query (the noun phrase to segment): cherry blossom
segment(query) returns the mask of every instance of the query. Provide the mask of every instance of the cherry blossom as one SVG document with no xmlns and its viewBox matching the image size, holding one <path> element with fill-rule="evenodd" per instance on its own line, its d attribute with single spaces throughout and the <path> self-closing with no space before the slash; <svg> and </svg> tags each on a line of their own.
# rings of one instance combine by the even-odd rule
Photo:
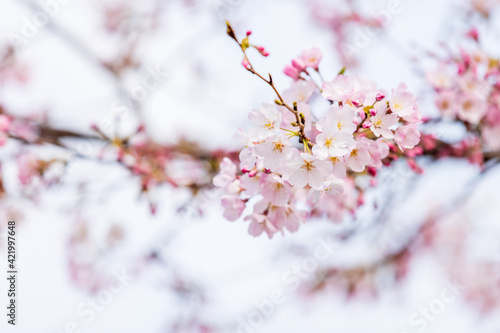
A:
<svg viewBox="0 0 500 333">
<path fill-rule="evenodd" d="M 284 166 L 286 162 L 291 156 L 294 150 L 290 141 L 283 135 L 278 135 L 273 138 L 261 143 L 257 144 L 254 149 L 255 153 L 259 156 L 263 158 L 263 164 L 266 169 L 273 171 L 277 171 L 279 168 Z"/>
<path fill-rule="evenodd" d="M 347 99 L 352 92 L 353 94 L 355 83 L 353 79 L 344 75 L 339 75 L 331 82 L 324 82 L 322 90 L 322 96 L 326 99 L 333 101 L 341 102 Z"/>
<path fill-rule="evenodd" d="M 337 105 L 333 105 L 327 110 L 326 119 L 318 122 L 316 126 L 320 131 L 323 131 L 324 124 L 328 122 L 330 126 L 326 126 L 326 128 L 335 128 L 340 131 L 344 131 L 350 133 L 354 133 L 356 129 L 356 126 L 354 122 L 356 112 L 354 107 L 347 105 L 341 107 Z"/>
<path fill-rule="evenodd" d="M 262 195 L 264 199 L 276 206 L 284 206 L 289 200 L 291 198 L 292 190 L 291 186 L 280 177 L 274 174 L 272 175 L 266 175 L 262 177 L 261 182 Z"/>
<path fill-rule="evenodd" d="M 296 188 L 301 188 L 308 185 L 317 190 L 322 189 L 323 183 L 332 171 L 332 167 L 330 163 L 319 159 L 306 153 L 301 153 L 299 156 L 295 155 L 295 157 L 290 161 L 288 174 L 289 174 L 288 182 Z"/>
<path fill-rule="evenodd" d="M 362 172 L 365 168 L 365 166 L 370 165 L 371 159 L 368 149 L 369 149 L 368 143 L 364 141 L 356 141 L 356 144 L 346 157 L 346 162 L 350 169 L 356 172 Z"/>
<path fill-rule="evenodd" d="M 279 128 L 281 121 L 281 114 L 275 105 L 267 103 L 264 103 L 257 109 L 252 110 L 249 115 L 249 119 L 256 127 L 251 128 L 248 135 L 259 139 L 263 139 L 267 137 L 276 133 Z"/>
<path fill-rule="evenodd" d="M 388 139 L 392 139 L 394 137 L 394 133 L 388 128 L 392 127 L 398 123 L 398 117 L 395 113 L 387 114 L 388 110 L 385 103 L 381 103 L 377 104 L 376 109 L 375 107 L 376 112 L 375 116 L 371 117 L 372 126 L 370 127 L 374 135 L 378 137 L 382 135 L 384 137 Z"/>
<path fill-rule="evenodd" d="M 345 156 L 349 152 L 349 148 L 353 145 L 354 139 L 351 133 L 342 130 L 338 130 L 336 124 L 331 122 L 327 122 L 321 127 L 325 127 L 325 132 L 317 136 L 316 140 L 316 144 L 312 150 L 314 155 L 322 159 L 325 159 L 329 157 L 334 157 Z"/>
<path fill-rule="evenodd" d="M 414 147 L 420 140 L 420 133 L 417 129 L 415 125 L 408 125 L 406 126 L 402 126 L 397 129 L 395 135 L 394 139 L 396 143 L 397 143 L 401 150 L 406 149 L 410 149 Z"/>
<path fill-rule="evenodd" d="M 303 62 L 305 67 L 310 67 L 316 70 L 318 70 L 319 64 L 322 58 L 322 54 L 321 50 L 315 47 L 307 50 L 302 51 L 301 58 L 300 58 Z"/>
<path fill-rule="evenodd" d="M 242 166 L 253 167 L 256 161 L 256 155 L 253 148 L 255 145 L 251 140 L 247 133 L 246 133 L 240 128 L 236 134 L 235 132 L 234 138 L 239 139 L 244 147 L 239 154 L 239 158 Z"/>
<path fill-rule="evenodd" d="M 222 206 L 224 207 L 224 211 L 223 215 L 227 220 L 231 221 L 235 221 L 240 217 L 242 213 L 245 208 L 245 204 L 238 196 L 228 195 L 227 196 L 223 196 L 221 200 Z"/>
<path fill-rule="evenodd" d="M 213 178 L 213 183 L 216 187 L 225 188 L 236 179 L 236 174 L 237 168 L 235 164 L 228 158 L 226 156 L 220 164 L 220 173 Z"/>
<path fill-rule="evenodd" d="M 393 89 L 391 98 L 389 101 L 389 105 L 392 111 L 396 113 L 399 117 L 403 117 L 411 115 L 414 111 L 416 106 L 416 99 L 412 93 L 407 90 L 406 84 L 402 83 L 396 88 L 398 89 Z"/>
</svg>

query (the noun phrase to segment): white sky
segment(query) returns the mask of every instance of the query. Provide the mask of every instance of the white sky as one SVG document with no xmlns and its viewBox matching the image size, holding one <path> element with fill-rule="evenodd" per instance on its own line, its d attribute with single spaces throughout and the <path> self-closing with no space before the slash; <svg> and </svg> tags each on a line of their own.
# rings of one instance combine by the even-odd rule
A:
<svg viewBox="0 0 500 333">
<path fill-rule="evenodd" d="M 159 192 L 160 212 L 154 219 L 148 215 L 146 203 L 137 200 L 136 181 L 128 179 L 127 173 L 110 166 L 100 167 L 90 162 L 79 162 L 64 181 L 71 189 L 53 189 L 44 194 L 37 205 L 30 204 L 24 213 L 19 233 L 19 325 L 14 328 L 7 325 L 1 314 L 0 331 L 8 333 L 61 333 L 69 321 L 82 322 L 75 309 L 90 296 L 70 283 L 66 257 L 66 242 L 75 214 L 90 220 L 97 233 L 112 221 L 126 226 L 127 242 L 106 265 L 127 267 L 153 244 L 162 244 L 171 232 L 177 237 L 162 253 L 178 270 L 206 289 L 210 305 L 202 315 L 214 323 L 231 324 L 255 310 L 254 302 L 267 299 L 275 289 L 285 290 L 286 299 L 256 332 L 273 332 L 414 333 L 418 330 L 407 322 L 412 313 L 436 299 L 446 286 L 446 277 L 431 256 L 423 256 L 412 265 L 410 277 L 401 287 L 386 290 L 379 300 L 346 302 L 336 293 L 304 301 L 281 281 L 281 276 L 294 264 L 303 260 L 285 251 L 292 245 L 307 246 L 305 257 L 310 256 L 319 236 L 333 230 L 326 222 L 306 225 L 296 234 L 273 239 L 253 238 L 246 233 L 246 225 L 241 222 L 230 223 L 222 219 L 219 205 L 208 205 L 205 218 L 190 223 L 175 215 L 175 209 L 189 196 L 169 190 Z M 225 35 L 222 17 L 214 9 L 214 2 L 207 1 L 195 8 L 187 9 L 178 1 L 171 1 L 157 33 L 148 37 L 140 51 L 140 60 L 152 68 L 160 67 L 169 74 L 163 85 L 150 93 L 142 104 L 147 126 L 156 139 L 163 142 L 173 141 L 181 135 L 200 140 L 209 147 L 238 147 L 231 137 L 237 128 L 246 126 L 247 112 L 260 103 L 274 100 L 271 90 L 241 68 L 237 46 Z M 21 52 L 21 59 L 30 65 L 31 79 L 27 86 L 0 87 L 0 100 L 21 115 L 48 109 L 53 124 L 83 130 L 91 124 L 112 117 L 111 105 L 117 98 L 110 78 L 45 28 Z M 228 16 L 240 33 L 251 28 L 255 42 L 266 46 L 272 56 L 264 60 L 256 58 L 256 66 L 272 73 L 279 87 L 286 88 L 289 81 L 281 72 L 284 65 L 304 48 L 317 46 L 325 52 L 321 67 L 326 77 L 331 79 L 340 68 L 328 33 L 316 28 L 305 12 L 305 1 L 223 0 L 235 8 Z M 405 58 L 413 49 L 410 41 L 431 49 L 437 39 L 446 40 L 457 1 L 402 0 L 404 10 L 393 18 L 386 34 L 373 39 L 363 52 L 363 66 L 351 72 L 375 81 L 387 91 L 405 80 L 413 91 L 422 91 L 422 83 Z M 139 275 L 90 323 L 81 325 L 82 332 L 105 333 L 167 332 L 165 327 L 184 307 L 162 287 L 163 270 L 156 268 Z M 407 202 L 392 218 L 411 225 L 424 208 L 447 202 L 447 196 L 460 190 L 477 171 L 465 163 L 446 162 L 433 167 Z M 53 19 L 68 29 L 101 56 L 112 55 L 118 43 L 103 36 L 98 30 L 97 1 L 72 0 Z M 459 297 L 427 328 L 425 332 L 496 333 L 500 323 L 494 316 L 482 318 Z M 499 209 L 478 213 L 495 192 L 485 184 L 470 205 L 470 214 L 483 229 L 476 248 L 498 251 L 498 244 L 487 224 Z M 0 42 L 10 32 L 19 32 L 24 19 L 33 15 L 15 0 L 3 0 L 0 5 Z M 81 181 L 89 181 L 86 203 L 77 208 L 75 186 Z M 127 76 L 126 89 L 130 91 L 148 74 L 144 72 Z M 368 13 L 387 7 L 387 1 L 375 0 L 363 9 Z M 0 304 L 5 303 L 6 279 L 0 279 Z M 336 263 L 352 253 L 335 253 L 328 259 Z M 131 1 L 137 9 L 150 2 Z M 13 164 L 6 163 L 6 172 L 12 175 Z M 16 187 L 12 179 L 6 183 L 8 189 Z M 500 176 L 497 171 L 490 179 L 497 180 Z"/>
</svg>

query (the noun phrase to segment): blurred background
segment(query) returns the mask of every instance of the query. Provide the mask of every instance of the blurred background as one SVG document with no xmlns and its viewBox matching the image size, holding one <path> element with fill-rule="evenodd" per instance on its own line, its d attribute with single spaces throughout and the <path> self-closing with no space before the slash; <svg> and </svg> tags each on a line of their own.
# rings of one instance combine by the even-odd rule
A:
<svg viewBox="0 0 500 333">
<path fill-rule="evenodd" d="M 211 183 L 211 172 L 184 157 L 167 163 L 168 173 L 178 179 L 176 186 L 163 186 L 141 191 L 141 181 L 109 156 L 117 152 L 94 139 L 91 128 L 98 127 L 104 136 L 126 137 L 134 134 L 141 123 L 149 140 L 160 147 L 181 148 L 191 156 L 210 151 L 210 162 L 241 147 L 233 133 L 247 125 L 247 113 L 261 103 L 274 101 L 273 91 L 242 68 L 240 50 L 226 34 L 224 20 L 229 20 L 240 34 L 252 29 L 252 38 L 270 52 L 269 58 L 255 57 L 252 63 L 264 73 L 271 72 L 278 88 L 285 90 L 291 83 L 281 69 L 305 48 L 318 47 L 323 51 L 321 70 L 326 79 L 332 79 L 345 64 L 348 74 L 357 74 L 389 91 L 403 81 L 417 94 L 422 112 L 430 118 L 438 114 L 425 73 L 436 66 L 429 52 L 456 48 L 471 24 L 478 26 L 485 39 L 482 45 L 493 56 L 499 57 L 499 22 L 494 1 L 286 0 L 128 0 L 46 0 L 37 1 L 3 0 L 0 5 L 0 46 L 4 55 L 0 69 L 0 105 L 10 113 L 50 128 L 89 134 L 85 138 L 67 135 L 63 145 L 6 143 L 0 150 L 3 195 L 0 201 L 1 267 L 6 267 L 6 221 L 17 221 L 18 283 L 18 320 L 13 328 L 2 313 L 0 332 L 52 333 L 73 332 L 109 333 L 156 332 L 394 332 L 500 332 L 500 240 L 499 170 L 492 168 L 485 174 L 465 159 L 423 160 L 424 174 L 416 174 L 403 163 L 395 165 L 378 176 L 378 187 L 366 195 L 365 206 L 333 223 L 327 219 L 313 219 L 294 234 L 254 238 L 247 234 L 247 224 L 223 220 L 219 192 L 203 189 Z M 40 157 L 64 162 L 54 164 L 41 180 L 22 182 L 22 165 Z M 457 140 L 465 134 L 462 127 L 447 123 L 426 128 L 444 140 Z M 6 304 L 7 280 L 0 281 L 0 304 Z M 350 53 L 344 41 L 356 47 Z"/>
</svg>

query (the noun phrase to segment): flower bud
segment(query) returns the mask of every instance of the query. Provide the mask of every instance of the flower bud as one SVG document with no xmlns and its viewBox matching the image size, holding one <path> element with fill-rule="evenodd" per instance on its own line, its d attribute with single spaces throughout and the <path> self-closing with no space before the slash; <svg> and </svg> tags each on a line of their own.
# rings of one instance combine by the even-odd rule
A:
<svg viewBox="0 0 500 333">
<path fill-rule="evenodd" d="M 237 40 L 233 29 L 230 23 L 226 19 L 226 23 L 227 29 L 226 31 L 228 35 L 229 36 L 234 39 Z"/>
<path fill-rule="evenodd" d="M 358 116 L 362 119 L 360 120 L 364 120 L 366 118 L 366 114 L 363 110 L 359 110 L 358 112 Z"/>
<path fill-rule="evenodd" d="M 367 170 L 368 174 L 374 177 L 377 175 L 377 169 L 373 167 L 367 167 Z"/>
<path fill-rule="evenodd" d="M 473 28 L 467 32 L 466 36 L 471 38 L 477 42 L 478 40 L 479 42 L 479 34 L 477 29 L 475 28 Z"/>
<path fill-rule="evenodd" d="M 265 49 L 264 47 L 260 46 L 254 46 L 259 52 L 262 56 L 266 57 L 270 55 L 269 54 Z"/>
<path fill-rule="evenodd" d="M 362 106 L 362 103 L 360 101 L 356 100 L 352 100 L 351 102 L 354 106 L 358 108 Z"/>
<path fill-rule="evenodd" d="M 305 65 L 304 63 L 301 59 L 297 58 L 292 60 L 292 66 L 301 72 L 305 70 Z"/>
<path fill-rule="evenodd" d="M 284 74 L 290 77 L 294 80 L 296 81 L 298 80 L 300 76 L 300 72 L 294 67 L 290 65 L 286 65 L 283 72 L 284 72 Z"/>
<path fill-rule="evenodd" d="M 378 93 L 376 96 L 376 100 L 379 101 L 383 100 L 385 97 L 385 95 L 381 93 Z"/>
<path fill-rule="evenodd" d="M 366 129 L 371 127 L 372 125 L 371 121 L 368 120 L 364 122 L 362 127 Z"/>
</svg>

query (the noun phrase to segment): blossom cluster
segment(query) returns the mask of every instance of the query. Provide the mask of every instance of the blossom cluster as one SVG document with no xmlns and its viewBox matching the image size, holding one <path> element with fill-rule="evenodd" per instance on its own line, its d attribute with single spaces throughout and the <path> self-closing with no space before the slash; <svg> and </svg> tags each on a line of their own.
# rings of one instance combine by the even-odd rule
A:
<svg viewBox="0 0 500 333">
<path fill-rule="evenodd" d="M 495 151 L 500 150 L 500 66 L 499 60 L 489 56 L 478 47 L 475 47 L 471 50 L 462 49 L 458 57 L 452 55 L 447 59 L 442 60 L 437 68 L 427 73 L 427 78 L 436 93 L 435 104 L 443 117 L 464 123 L 468 132 L 479 136 L 487 150 Z M 477 30 L 473 29 L 467 35 L 477 43 L 479 39 Z"/>
<path fill-rule="evenodd" d="M 416 98 L 407 88 L 406 84 L 401 84 L 389 94 L 377 88 L 375 84 L 357 77 L 339 74 L 332 81 L 324 82 L 321 89 L 307 73 L 307 68 L 318 69 L 321 52 L 315 49 L 305 51 L 284 69 L 288 75 L 292 68 L 308 78 L 292 76 L 295 80 L 274 104 L 265 103 L 250 112 L 249 119 L 253 126 L 246 131 L 240 129 L 236 136 L 242 141 L 244 147 L 239 155 L 240 161 L 238 166 L 229 159 L 224 159 L 220 166 L 220 172 L 212 182 L 224 191 L 222 202 L 225 218 L 231 221 L 239 219 L 249 204 L 254 203 L 252 213 L 245 214 L 244 220 L 250 222 L 249 234 L 257 236 L 265 232 L 271 238 L 275 233 L 286 230 L 294 233 L 309 214 L 324 215 L 336 215 L 329 211 L 330 207 L 347 207 L 356 194 L 354 181 L 357 176 L 375 176 L 380 168 L 399 158 L 410 156 L 412 151 L 420 141 L 420 133 L 416 126 L 422 122 Z M 319 98 L 323 103 L 311 103 Z M 343 201 L 340 205 L 334 203 L 337 199 Z M 346 192 L 352 196 L 339 195 Z"/>
</svg>

